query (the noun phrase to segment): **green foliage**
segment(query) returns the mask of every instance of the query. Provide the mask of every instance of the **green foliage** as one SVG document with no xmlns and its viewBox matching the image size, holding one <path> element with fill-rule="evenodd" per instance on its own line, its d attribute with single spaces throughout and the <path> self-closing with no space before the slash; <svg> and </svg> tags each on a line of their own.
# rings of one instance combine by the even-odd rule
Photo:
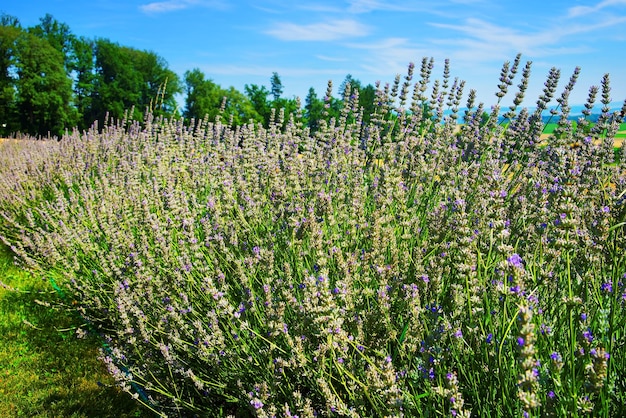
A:
<svg viewBox="0 0 626 418">
<path fill-rule="evenodd" d="M 273 97 L 274 102 L 277 102 L 281 96 L 283 92 L 283 87 L 282 82 L 277 72 L 273 72 L 272 75 L 270 82 L 271 80 L 271 94 Z"/>
<path fill-rule="evenodd" d="M 0 134 L 6 135 L 7 133 L 19 130 L 19 123 L 15 98 L 16 94 L 15 89 L 15 79 L 16 43 L 21 31 L 16 21 L 15 25 L 11 24 L 11 19 L 4 14 L 2 20 L 3 24 L 0 28 L 0 123 L 8 125 L 0 129 Z"/>
<path fill-rule="evenodd" d="M 122 119 L 126 111 L 132 108 L 135 113 L 131 117 L 138 117 L 147 109 L 152 109 L 155 115 L 172 114 L 176 106 L 174 95 L 182 91 L 177 75 L 167 68 L 166 62 L 154 53 L 122 46 L 105 39 L 98 39 L 95 43 L 95 69 L 96 73 L 95 86 L 93 94 L 90 119 L 104 120 L 106 114 L 115 119 Z M 158 100 L 160 107 L 153 109 L 153 104 Z"/>
<path fill-rule="evenodd" d="M 249 122 L 251 120 L 259 122 L 263 120 L 261 116 L 254 107 L 252 102 L 241 93 L 232 87 L 227 90 L 225 90 L 211 80 L 205 79 L 205 75 L 198 68 L 185 72 L 184 81 L 186 88 L 185 109 L 183 114 L 186 119 L 194 119 L 198 121 L 208 117 L 208 120 L 214 121 L 218 115 L 222 115 L 226 118 L 232 118 L 232 123 L 238 125 Z"/>
<path fill-rule="evenodd" d="M 95 93 L 97 76 L 94 71 L 95 46 L 95 42 L 83 37 L 73 39 L 72 50 L 73 57 L 71 70 L 74 77 L 74 96 L 73 101 L 80 118 L 78 126 L 81 129 L 87 129 L 94 121 L 92 118 L 92 104 Z"/>
<path fill-rule="evenodd" d="M 28 31 L 40 39 L 47 41 L 50 46 L 61 53 L 63 57 L 64 65 L 68 78 L 73 67 L 73 58 L 72 54 L 74 45 L 75 37 L 72 33 L 68 25 L 55 20 L 51 14 L 47 14 L 42 18 L 40 20 L 40 24 L 28 29 Z"/>
<path fill-rule="evenodd" d="M 319 99 L 314 89 L 311 87 L 305 100 L 304 114 L 305 120 L 312 133 L 315 132 L 319 129 L 320 123 L 324 117 L 324 102 Z"/>
<path fill-rule="evenodd" d="M 7 125 L 0 133 L 4 135 L 17 131 L 41 135 L 61 135 L 65 130 L 76 126 L 83 129 L 92 125 L 95 120 L 103 121 L 106 114 L 115 119 L 122 118 L 127 110 L 135 108 L 135 117 L 141 116 L 147 108 L 155 115 L 176 116 L 177 103 L 174 96 L 182 91 L 178 76 L 167 68 L 167 63 L 155 53 L 121 46 L 105 39 L 91 40 L 73 35 L 67 25 L 56 20 L 48 13 L 36 26 L 26 29 L 21 28 L 17 19 L 3 14 L 0 27 L 0 122 Z"/>
<path fill-rule="evenodd" d="M 264 86 L 259 86 L 254 84 L 250 85 L 245 85 L 244 90 L 247 97 L 250 101 L 255 110 L 262 117 L 263 126 L 267 127 L 277 120 L 281 109 L 285 115 L 294 114 L 300 110 L 299 102 L 294 99 L 289 99 L 280 97 L 283 91 L 282 82 L 278 74 L 274 72 L 270 80 L 271 84 L 271 91 Z M 273 100 L 268 100 L 269 95 L 273 96 Z"/>
<path fill-rule="evenodd" d="M 20 115 L 21 127 L 27 132 L 56 135 L 61 135 L 66 128 L 76 123 L 76 113 L 74 108 L 70 105 L 72 97 L 72 89 L 71 80 L 67 78 L 64 66 L 64 56 L 46 41 L 28 32 L 23 32 L 16 38 L 16 68 L 17 78 L 15 82 L 16 90 L 16 111 Z"/>
<path fill-rule="evenodd" d="M 259 86 L 255 84 L 249 85 L 246 84 L 244 87 L 245 94 L 252 104 L 256 112 L 263 118 L 264 126 L 268 126 L 271 114 L 271 106 L 268 100 L 268 96 L 270 93 L 265 86 Z"/>
</svg>

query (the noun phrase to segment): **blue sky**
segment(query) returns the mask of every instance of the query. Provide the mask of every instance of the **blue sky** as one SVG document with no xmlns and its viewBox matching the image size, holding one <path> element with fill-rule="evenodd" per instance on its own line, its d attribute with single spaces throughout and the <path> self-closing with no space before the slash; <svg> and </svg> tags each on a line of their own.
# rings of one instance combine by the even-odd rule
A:
<svg viewBox="0 0 626 418">
<path fill-rule="evenodd" d="M 154 51 L 167 61 L 171 69 L 181 75 L 187 70 L 198 67 L 211 79 L 225 88 L 232 86 L 242 91 L 245 84 L 268 85 L 273 71 L 281 76 L 285 97 L 299 96 L 304 100 L 310 86 L 322 97 L 329 79 L 338 87 L 348 73 L 363 83 L 392 82 L 396 74 L 405 74 L 409 62 L 420 64 L 422 57 L 435 57 L 435 77 L 440 78 L 444 58 L 451 59 L 451 75 L 467 81 L 466 87 L 477 89 L 479 99 L 489 105 L 494 104 L 500 69 L 504 61 L 512 60 L 519 51 L 525 60 L 533 60 L 533 71 L 526 105 L 532 106 L 540 92 L 550 67 L 561 68 L 563 86 L 576 66 L 583 68 L 577 86 L 570 98 L 571 105 L 585 102 L 589 86 L 599 84 L 604 73 L 611 73 L 613 100 L 621 102 L 626 98 L 626 0 L 510 1 L 482 0 L 393 1 L 379 0 L 298 0 L 163 0 L 65 0 L 19 1 L 1 0 L 0 11 L 19 17 L 23 26 L 34 26 L 47 12 L 68 25 L 74 34 L 90 37 L 103 37 L 127 46 Z"/>
</svg>

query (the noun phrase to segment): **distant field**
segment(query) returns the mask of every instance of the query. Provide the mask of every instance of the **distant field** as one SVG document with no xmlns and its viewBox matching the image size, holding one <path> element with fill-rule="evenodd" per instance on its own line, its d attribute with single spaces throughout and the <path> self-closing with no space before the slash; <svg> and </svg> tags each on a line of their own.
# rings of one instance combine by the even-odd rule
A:
<svg viewBox="0 0 626 418">
<path fill-rule="evenodd" d="M 554 130 L 556 129 L 557 125 L 556 123 L 550 123 L 545 125 L 544 130 L 543 136 L 546 137 L 553 133 Z M 616 135 L 616 139 L 621 139 L 626 138 L 626 122 L 620 125 L 620 128 Z M 576 126 L 576 122 L 573 123 L 574 129 Z"/>
<path fill-rule="evenodd" d="M 622 146 L 623 142 L 626 137 L 626 123 L 622 123 L 620 126 L 620 130 L 616 133 L 615 137 L 614 146 L 618 148 Z M 545 124 L 543 134 L 541 135 L 541 139 L 548 139 L 557 127 L 556 123 Z M 576 126 L 576 122 L 574 122 L 574 127 Z"/>
</svg>

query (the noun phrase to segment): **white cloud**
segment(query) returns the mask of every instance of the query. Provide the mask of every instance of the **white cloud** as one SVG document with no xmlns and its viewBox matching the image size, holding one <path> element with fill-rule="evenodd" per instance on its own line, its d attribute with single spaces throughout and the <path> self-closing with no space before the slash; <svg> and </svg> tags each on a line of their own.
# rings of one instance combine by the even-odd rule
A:
<svg viewBox="0 0 626 418">
<path fill-rule="evenodd" d="M 154 2 L 140 6 L 140 8 L 143 12 L 150 13 L 157 13 L 168 12 L 187 8 L 189 5 L 187 1 L 181 0 L 169 0 L 171 1 Z"/>
<path fill-rule="evenodd" d="M 278 72 L 281 77 L 302 77 L 335 75 L 344 75 L 350 72 L 346 69 L 313 68 L 295 67 L 286 67 L 266 66 L 242 64 L 243 65 L 218 65 L 194 64 L 193 67 L 199 68 L 207 74 L 214 75 L 241 76 L 258 76 L 268 78 L 274 72 Z"/>
<path fill-rule="evenodd" d="M 281 40 L 290 41 L 333 41 L 348 38 L 364 36 L 370 32 L 368 27 L 354 20 L 346 19 L 341 19 L 305 25 L 300 25 L 292 23 L 279 23 L 273 28 L 264 32 Z"/>
<path fill-rule="evenodd" d="M 388 6 L 379 1 L 375 0 L 353 0 L 349 1 L 350 6 L 348 10 L 353 13 L 364 13 L 380 9 L 386 9 Z"/>
<path fill-rule="evenodd" d="M 518 32 L 507 26 L 497 26 L 476 18 L 467 18 L 464 24 L 459 25 L 436 23 L 430 23 L 430 25 L 443 29 L 459 32 L 466 35 L 469 39 L 465 40 L 456 40 L 459 42 L 476 43 L 474 44 L 483 43 L 493 46 L 502 45 L 507 45 L 514 49 L 520 50 L 550 40 L 551 33 L 538 33 L 534 34 Z"/>
<path fill-rule="evenodd" d="M 422 57 L 432 55 L 433 52 L 422 46 L 412 44 L 407 38 L 386 38 L 375 42 L 365 43 L 352 43 L 347 45 L 348 47 L 367 51 L 365 54 L 359 54 L 362 60 L 361 65 L 362 69 L 374 75 L 387 76 L 391 74 L 402 74 L 406 73 L 409 63 L 419 61 Z"/>
<path fill-rule="evenodd" d="M 317 58 L 324 61 L 335 62 L 345 62 L 349 61 L 349 59 L 345 57 L 334 57 L 323 55 L 316 55 L 316 59 Z"/>
<path fill-rule="evenodd" d="M 584 16 L 589 14 L 594 13 L 611 6 L 620 5 L 626 5 L 626 0 L 605 0 L 593 6 L 578 6 L 572 7 L 568 9 L 568 17 L 573 17 Z"/>
<path fill-rule="evenodd" d="M 517 53 L 539 57 L 561 54 L 588 52 L 590 47 L 579 43 L 573 44 L 568 43 L 569 39 L 578 35 L 592 32 L 621 24 L 626 22 L 626 16 L 620 17 L 609 17 L 594 23 L 574 24 L 550 27 L 533 32 L 523 32 L 507 26 L 499 26 L 474 18 L 466 19 L 463 24 L 452 24 L 430 23 L 430 25 L 447 31 L 460 33 L 463 37 L 454 36 L 430 40 L 434 45 L 449 45 L 457 57 L 475 61 L 480 60 L 485 61 L 500 60 L 504 58 L 513 56 Z"/>
<path fill-rule="evenodd" d="M 146 4 L 140 6 L 140 10 L 146 13 L 153 14 L 171 12 L 185 9 L 193 7 L 203 7 L 221 9 L 225 9 L 228 5 L 222 1 L 218 0 L 168 0 L 164 1 L 159 1 Z"/>
<path fill-rule="evenodd" d="M 349 6 L 346 10 L 350 13 L 366 13 L 374 11 L 395 12 L 421 12 L 439 14 L 441 11 L 443 5 L 441 3 L 431 2 L 400 1 L 400 0 L 393 1 L 375 0 L 348 0 Z"/>
</svg>

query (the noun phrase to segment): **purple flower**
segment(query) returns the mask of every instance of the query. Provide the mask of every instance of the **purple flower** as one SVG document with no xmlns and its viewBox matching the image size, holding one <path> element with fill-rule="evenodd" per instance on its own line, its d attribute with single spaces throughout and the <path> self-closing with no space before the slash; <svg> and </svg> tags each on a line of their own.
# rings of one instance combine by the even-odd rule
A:
<svg viewBox="0 0 626 418">
<path fill-rule="evenodd" d="M 254 399 L 250 401 L 250 403 L 255 409 L 259 409 L 263 407 L 264 405 L 261 401 L 257 399 Z"/>
<path fill-rule="evenodd" d="M 550 357 L 553 361 L 560 362 L 562 361 L 562 359 L 561 355 L 557 352 L 553 352 L 550 356 Z"/>
<path fill-rule="evenodd" d="M 601 290 L 608 293 L 611 293 L 613 289 L 612 287 L 612 283 L 608 282 L 601 284 Z"/>
<path fill-rule="evenodd" d="M 524 338 L 520 337 L 519 338 L 518 336 L 517 341 L 518 346 L 523 347 L 525 343 L 525 342 Z"/>
<path fill-rule="evenodd" d="M 486 340 L 487 344 L 491 344 L 491 343 L 493 339 L 493 334 L 491 333 L 489 333 L 486 338 Z"/>
<path fill-rule="evenodd" d="M 512 256 L 507 259 L 507 260 L 513 267 L 520 268 L 520 269 L 523 268 L 523 259 L 516 253 L 515 252 Z"/>
<path fill-rule="evenodd" d="M 590 329 L 588 329 L 583 332 L 583 336 L 587 341 L 587 342 L 591 343 L 592 342 L 594 338 L 592 333 Z"/>
</svg>

